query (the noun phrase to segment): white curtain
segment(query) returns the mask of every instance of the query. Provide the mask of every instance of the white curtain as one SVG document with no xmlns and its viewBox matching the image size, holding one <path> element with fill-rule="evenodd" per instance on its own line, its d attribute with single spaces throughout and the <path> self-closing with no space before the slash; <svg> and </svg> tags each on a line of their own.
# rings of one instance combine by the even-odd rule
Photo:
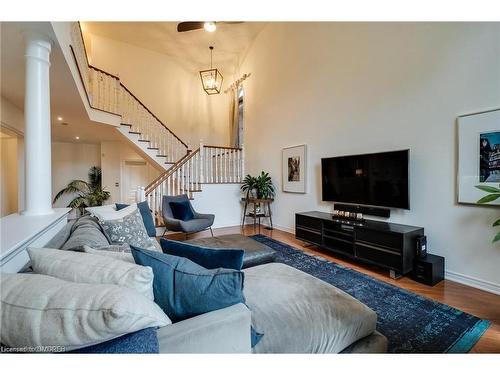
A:
<svg viewBox="0 0 500 375">
<path fill-rule="evenodd" d="M 230 144 L 231 147 L 239 147 L 239 112 L 238 91 L 238 87 L 232 87 L 229 92 L 230 96 Z"/>
</svg>

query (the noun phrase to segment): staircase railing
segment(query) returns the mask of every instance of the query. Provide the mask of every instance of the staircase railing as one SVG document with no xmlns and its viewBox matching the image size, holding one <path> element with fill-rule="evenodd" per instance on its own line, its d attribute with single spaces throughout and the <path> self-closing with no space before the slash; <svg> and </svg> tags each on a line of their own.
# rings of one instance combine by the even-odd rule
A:
<svg viewBox="0 0 500 375">
<path fill-rule="evenodd" d="M 87 97 L 89 104 L 92 108 L 122 116 L 122 124 L 130 126 L 130 132 L 139 134 L 141 140 L 149 141 L 149 148 L 158 150 L 158 155 L 166 157 L 166 162 L 175 163 L 189 152 L 187 144 L 183 141 L 173 132 L 121 82 L 119 77 L 91 65 L 89 63 L 81 28 L 79 22 L 72 22 L 71 27 L 71 48 Z"/>
<path fill-rule="evenodd" d="M 205 146 L 200 141 L 200 146 L 194 151 L 190 151 L 187 145 L 174 133 L 120 81 L 119 77 L 93 66 L 89 63 L 81 28 L 79 22 L 72 22 L 71 27 L 71 48 L 90 107 L 96 109 L 121 116 L 121 123 L 130 127 L 129 132 L 138 134 L 141 140 L 149 142 L 149 148 L 157 150 L 159 156 L 164 156 L 172 166 L 158 177 L 145 188 L 137 192 L 139 199 L 145 198 L 153 212 L 157 225 L 161 225 L 163 221 L 161 210 L 162 199 L 164 195 L 172 195 L 187 194 L 192 200 L 194 192 L 201 191 L 201 184 L 241 183 L 244 175 L 244 149 L 220 146 Z"/>
<path fill-rule="evenodd" d="M 244 153 L 243 148 L 236 148 L 216 146 L 204 146 L 201 141 L 199 148 L 185 156 L 180 160 L 170 169 L 161 175 L 145 188 L 145 197 L 154 214 L 157 225 L 161 225 L 163 220 L 161 210 L 162 199 L 164 195 L 175 195 L 186 194 L 191 200 L 193 197 L 193 193 L 201 191 L 201 184 L 222 183 L 240 183 L 244 175 Z"/>
</svg>

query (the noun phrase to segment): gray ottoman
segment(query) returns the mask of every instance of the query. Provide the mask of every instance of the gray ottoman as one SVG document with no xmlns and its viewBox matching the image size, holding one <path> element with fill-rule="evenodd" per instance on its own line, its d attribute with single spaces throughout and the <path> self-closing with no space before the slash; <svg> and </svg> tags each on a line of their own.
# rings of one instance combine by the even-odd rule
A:
<svg viewBox="0 0 500 375">
<path fill-rule="evenodd" d="M 185 241 L 184 242 L 201 246 L 215 248 L 224 248 L 243 249 L 245 252 L 243 263 L 243 268 L 253 267 L 254 266 L 272 262 L 275 260 L 276 252 L 269 247 L 259 242 L 240 234 L 233 234 L 227 235 L 194 239 Z"/>
<path fill-rule="evenodd" d="M 272 263 L 246 269 L 244 291 L 247 305 L 252 313 L 252 324 L 256 331 L 264 334 L 261 340 L 253 349 L 253 353 L 381 353 L 387 350 L 387 339 L 375 330 L 377 318 L 376 313 L 364 304 L 339 289 L 308 274 L 281 263 Z"/>
</svg>

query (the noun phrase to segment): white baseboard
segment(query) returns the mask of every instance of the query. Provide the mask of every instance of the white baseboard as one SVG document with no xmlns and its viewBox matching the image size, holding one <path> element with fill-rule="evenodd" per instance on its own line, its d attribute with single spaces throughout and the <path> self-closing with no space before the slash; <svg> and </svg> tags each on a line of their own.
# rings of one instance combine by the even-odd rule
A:
<svg viewBox="0 0 500 375">
<path fill-rule="evenodd" d="M 452 271 L 445 271 L 445 279 L 449 280 L 479 289 L 499 295 L 500 295 L 500 284 L 495 283 L 459 273 Z"/>
<path fill-rule="evenodd" d="M 295 234 L 295 229 L 279 225 L 280 224 L 274 224 L 273 227 L 280 230 L 288 233 Z"/>
<path fill-rule="evenodd" d="M 445 271 L 445 279 L 476 288 L 485 291 L 500 295 L 500 284 L 495 283 L 470 276 L 462 274 L 452 271 Z M 277 229 L 293 234 L 295 234 L 294 229 L 275 224 L 274 227 Z"/>
</svg>

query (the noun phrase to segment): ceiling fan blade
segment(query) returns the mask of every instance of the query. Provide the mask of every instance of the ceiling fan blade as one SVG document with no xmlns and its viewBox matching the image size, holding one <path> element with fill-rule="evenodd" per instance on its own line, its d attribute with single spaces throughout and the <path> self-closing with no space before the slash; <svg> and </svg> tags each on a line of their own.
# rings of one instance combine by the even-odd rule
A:
<svg viewBox="0 0 500 375">
<path fill-rule="evenodd" d="M 204 22 L 195 22 L 189 21 L 191 22 L 182 22 L 177 25 L 177 31 L 180 32 L 184 32 L 198 29 L 202 29 L 204 26 Z"/>
<path fill-rule="evenodd" d="M 236 24 L 243 23 L 246 21 L 222 21 L 219 23 L 232 24 Z"/>
</svg>

